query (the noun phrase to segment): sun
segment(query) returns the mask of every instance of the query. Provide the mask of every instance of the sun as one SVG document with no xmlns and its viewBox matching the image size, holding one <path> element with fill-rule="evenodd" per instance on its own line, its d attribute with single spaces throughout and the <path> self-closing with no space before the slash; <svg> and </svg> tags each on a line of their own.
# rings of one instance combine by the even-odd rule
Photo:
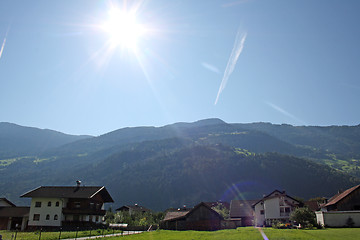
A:
<svg viewBox="0 0 360 240">
<path fill-rule="evenodd" d="M 112 8 L 109 12 L 107 21 L 103 23 L 102 28 L 109 36 L 109 41 L 112 47 L 116 47 L 119 46 L 134 50 L 135 50 L 141 37 L 143 37 L 146 31 L 144 26 L 138 22 L 136 14 L 134 11 L 124 11 L 116 8 Z"/>
</svg>

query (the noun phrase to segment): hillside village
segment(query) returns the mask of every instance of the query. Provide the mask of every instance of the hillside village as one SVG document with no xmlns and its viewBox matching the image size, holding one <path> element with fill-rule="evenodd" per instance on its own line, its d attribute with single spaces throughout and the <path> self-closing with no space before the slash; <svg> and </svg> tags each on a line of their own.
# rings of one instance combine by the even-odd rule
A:
<svg viewBox="0 0 360 240">
<path fill-rule="evenodd" d="M 202 202 L 191 208 L 184 206 L 177 209 L 169 209 L 165 211 L 165 216 L 158 227 L 162 229 L 175 230 L 216 230 L 250 226 L 271 226 L 280 223 L 287 227 L 299 224 L 290 220 L 291 214 L 298 208 L 306 207 L 316 214 L 316 223 L 321 226 L 332 227 L 360 227 L 360 184 L 344 191 L 336 193 L 332 198 L 303 202 L 289 195 L 284 191 L 275 190 L 258 200 L 238 199 L 233 200 L 229 203 L 220 201 L 214 202 Z M 19 197 L 32 199 L 30 206 L 17 206 L 8 199 L 0 197 L 0 230 L 33 230 L 41 228 L 55 229 L 60 228 L 65 229 L 103 227 L 107 224 L 105 220 L 106 211 L 105 204 L 115 202 L 104 186 L 83 186 L 80 181 L 76 181 L 76 186 L 42 186 L 25 193 Z M 151 212 L 147 207 L 136 205 L 125 205 L 115 210 L 128 212 L 129 214 Z M 229 214 L 225 217 L 217 211 L 218 207 L 228 210 Z M 137 226 L 128 226 L 126 222 L 122 222 L 122 228 Z"/>
</svg>

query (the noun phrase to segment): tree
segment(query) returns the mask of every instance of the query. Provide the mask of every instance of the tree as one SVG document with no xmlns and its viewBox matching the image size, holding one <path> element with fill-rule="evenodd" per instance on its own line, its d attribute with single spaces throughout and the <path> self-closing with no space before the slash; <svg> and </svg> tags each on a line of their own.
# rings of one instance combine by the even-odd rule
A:
<svg viewBox="0 0 360 240">
<path fill-rule="evenodd" d="M 290 220 L 300 224 L 302 228 L 314 226 L 316 224 L 315 217 L 316 217 L 314 212 L 312 212 L 309 208 L 305 207 L 301 207 L 303 208 L 297 208 L 292 212 L 290 216 Z"/>
<path fill-rule="evenodd" d="M 229 219 L 229 209 L 228 209 L 221 203 L 216 206 L 211 208 L 214 210 L 218 213 L 225 219 Z"/>
</svg>

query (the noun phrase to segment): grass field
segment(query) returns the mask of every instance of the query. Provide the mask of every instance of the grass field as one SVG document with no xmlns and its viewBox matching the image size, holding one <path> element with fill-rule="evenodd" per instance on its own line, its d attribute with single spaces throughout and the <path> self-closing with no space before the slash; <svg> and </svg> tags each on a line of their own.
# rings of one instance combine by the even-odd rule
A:
<svg viewBox="0 0 360 240">
<path fill-rule="evenodd" d="M 65 231 L 60 233 L 58 232 L 41 232 L 41 237 L 39 232 L 18 232 L 16 233 L 12 231 L 0 231 L 0 235 L 2 235 L 3 240 L 10 240 L 15 238 L 15 233 L 16 235 L 16 240 L 40 240 L 38 239 L 45 240 L 54 240 L 59 239 L 59 235 L 62 239 L 71 238 L 75 238 L 76 236 L 76 232 L 71 232 Z M 106 230 L 105 228 L 104 232 L 100 229 L 96 230 L 92 230 L 91 232 L 91 236 L 103 235 L 102 234 L 102 233 L 107 234 L 112 234 L 114 230 Z M 77 237 L 85 237 L 90 236 L 90 231 L 80 231 L 77 233 Z M 114 231 L 114 233 L 118 233 L 122 231 Z"/>
<path fill-rule="evenodd" d="M 186 239 L 193 240 L 208 240 L 212 239 L 221 240 L 237 240 L 241 239 L 248 240 L 259 240 L 264 239 L 259 229 L 249 227 L 244 228 L 239 228 L 235 230 L 224 230 L 212 232 L 186 231 L 172 231 L 162 230 L 151 232 L 147 232 L 140 234 L 123 237 L 115 237 L 107 238 L 107 240 L 118 240 L 124 238 L 128 240 L 182 240 Z M 331 240 L 333 239 L 350 240 L 360 239 L 360 228 L 348 228 L 330 229 L 308 230 L 286 229 L 282 229 L 264 228 L 263 231 L 268 240 L 287 240 L 291 239 L 302 240 Z"/>
</svg>

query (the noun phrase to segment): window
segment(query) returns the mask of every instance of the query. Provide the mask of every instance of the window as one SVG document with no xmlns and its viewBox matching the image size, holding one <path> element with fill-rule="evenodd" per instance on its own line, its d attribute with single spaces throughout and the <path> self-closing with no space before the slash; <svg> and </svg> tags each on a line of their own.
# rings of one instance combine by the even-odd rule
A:
<svg viewBox="0 0 360 240">
<path fill-rule="evenodd" d="M 280 216 L 289 216 L 290 214 L 290 207 L 281 207 L 280 210 Z"/>
<path fill-rule="evenodd" d="M 260 210 L 260 214 L 263 215 L 264 215 L 264 210 Z"/>
<path fill-rule="evenodd" d="M 81 203 L 80 202 L 76 202 L 74 203 L 75 207 L 76 208 L 80 208 L 81 207 Z"/>
<path fill-rule="evenodd" d="M 54 220 L 58 220 L 58 215 L 56 213 L 54 216 Z"/>
<path fill-rule="evenodd" d="M 41 205 L 41 202 L 35 202 L 35 207 L 39 207 L 40 209 Z"/>
<path fill-rule="evenodd" d="M 59 207 L 59 201 L 56 202 L 56 207 Z"/>
<path fill-rule="evenodd" d="M 92 201 L 90 204 L 90 209 L 95 209 L 95 205 Z"/>
<path fill-rule="evenodd" d="M 48 213 L 46 216 L 46 220 L 50 220 L 50 215 Z"/>
<path fill-rule="evenodd" d="M 51 207 L 51 201 L 48 202 L 48 207 Z"/>
<path fill-rule="evenodd" d="M 34 214 L 33 217 L 33 221 L 39 221 L 40 219 L 40 214 Z"/>
<path fill-rule="evenodd" d="M 99 220 L 99 216 L 96 216 L 96 220 L 94 221 L 98 222 Z"/>
</svg>

